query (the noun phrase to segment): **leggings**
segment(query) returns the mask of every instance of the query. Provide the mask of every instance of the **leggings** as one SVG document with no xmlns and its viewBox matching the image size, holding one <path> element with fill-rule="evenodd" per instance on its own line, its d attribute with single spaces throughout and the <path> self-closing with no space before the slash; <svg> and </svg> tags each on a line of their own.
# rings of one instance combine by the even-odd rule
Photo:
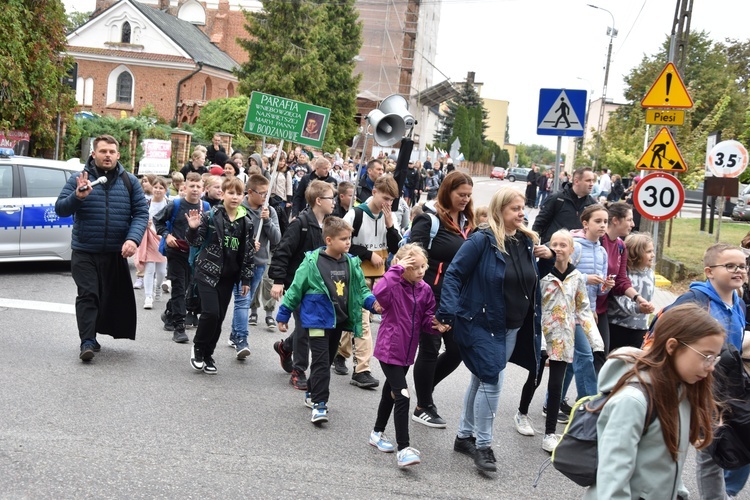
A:
<svg viewBox="0 0 750 500">
<path fill-rule="evenodd" d="M 146 297 L 152 297 L 155 287 L 160 288 L 165 277 L 166 274 L 167 262 L 145 262 L 144 287 L 144 292 Z"/>
<path fill-rule="evenodd" d="M 519 405 L 518 411 L 523 415 L 528 415 L 529 406 L 533 398 L 536 388 L 540 385 L 544 370 L 545 365 L 548 358 L 546 351 L 541 351 L 541 357 L 538 371 L 535 377 L 532 371 L 529 371 L 528 377 L 522 389 L 521 399 Z"/>
<path fill-rule="evenodd" d="M 451 332 L 446 332 L 441 335 L 435 335 L 422 332 L 420 336 L 418 355 L 414 367 L 414 377 L 415 391 L 417 395 L 417 407 L 423 408 L 435 405 L 432 396 L 435 386 L 453 372 L 462 362 L 460 352 Z M 445 351 L 440 354 L 441 336 L 445 343 Z"/>
<path fill-rule="evenodd" d="M 374 428 L 374 432 L 383 432 L 393 410 L 397 445 L 399 451 L 409 446 L 409 431 L 408 424 L 409 420 L 410 398 L 406 378 L 409 367 L 389 364 L 380 361 L 381 368 L 386 378 L 382 391 L 381 399 L 378 407 L 377 416 Z"/>
</svg>

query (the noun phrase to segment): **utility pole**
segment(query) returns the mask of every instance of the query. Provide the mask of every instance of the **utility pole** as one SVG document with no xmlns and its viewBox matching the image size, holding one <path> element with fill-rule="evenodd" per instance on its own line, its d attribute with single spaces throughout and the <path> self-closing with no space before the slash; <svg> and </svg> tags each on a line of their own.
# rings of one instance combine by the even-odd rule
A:
<svg viewBox="0 0 750 500">
<path fill-rule="evenodd" d="M 673 62 L 680 73 L 684 75 L 684 70 L 687 60 L 687 53 L 690 27 L 690 23 L 692 12 L 693 0 L 676 0 L 676 5 L 671 34 L 668 58 L 669 62 Z M 656 253 L 656 262 L 660 260 L 663 254 L 665 235 L 665 225 L 654 221 L 647 220 L 644 218 L 641 222 L 641 231 L 649 234 L 653 234 Z M 670 131 L 675 131 L 671 126 Z"/>
<path fill-rule="evenodd" d="M 601 101 L 598 120 L 596 145 L 595 150 L 594 165 L 595 169 L 600 167 L 599 161 L 601 136 L 603 132 L 604 118 L 605 113 L 606 101 L 608 82 L 608 78 L 610 66 L 613 40 L 617 35 L 617 31 L 615 28 L 615 20 L 613 14 L 608 10 L 592 4 L 586 4 L 590 7 L 607 12 L 611 16 L 612 22 L 612 26 L 607 28 L 607 33 L 610 37 L 607 56 Z"/>
</svg>

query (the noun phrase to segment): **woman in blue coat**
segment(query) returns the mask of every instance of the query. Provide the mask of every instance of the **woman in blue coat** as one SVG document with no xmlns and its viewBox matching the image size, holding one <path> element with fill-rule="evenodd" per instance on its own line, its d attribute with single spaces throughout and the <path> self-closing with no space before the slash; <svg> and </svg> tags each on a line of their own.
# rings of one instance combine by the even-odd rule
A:
<svg viewBox="0 0 750 500">
<path fill-rule="evenodd" d="M 503 371 L 508 361 L 515 363 L 534 373 L 538 370 L 541 336 L 541 301 L 539 277 L 547 274 L 554 264 L 554 254 L 549 248 L 537 245 L 539 239 L 537 234 L 524 226 L 524 214 L 525 196 L 512 188 L 502 188 L 494 194 L 489 207 L 489 228 L 475 232 L 460 248 L 445 274 L 440 303 L 436 318 L 443 325 L 451 326 L 463 361 L 472 374 L 471 381 L 466 393 L 454 450 L 474 457 L 475 465 L 482 471 L 496 471 L 496 461 L 491 447 L 494 416 L 497 410 L 503 379 Z M 538 266 L 535 258 L 541 258 Z"/>
</svg>

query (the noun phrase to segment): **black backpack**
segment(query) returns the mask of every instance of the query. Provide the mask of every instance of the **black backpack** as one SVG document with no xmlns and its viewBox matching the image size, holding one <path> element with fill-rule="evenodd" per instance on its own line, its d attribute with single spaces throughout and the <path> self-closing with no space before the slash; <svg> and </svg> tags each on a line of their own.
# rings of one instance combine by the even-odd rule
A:
<svg viewBox="0 0 750 500">
<path fill-rule="evenodd" d="M 551 457 L 543 463 L 533 486 L 537 486 L 543 472 L 551 463 L 557 470 L 580 486 L 588 487 L 595 484 L 598 466 L 597 429 L 597 423 L 602 405 L 610 393 L 607 392 L 581 398 L 573 406 L 568 423 L 559 442 L 553 451 Z M 646 391 L 638 381 L 627 384 L 639 388 L 647 399 L 647 412 L 646 421 L 642 435 L 645 435 L 657 416 Z M 586 407 L 597 410 L 589 411 Z"/>
</svg>

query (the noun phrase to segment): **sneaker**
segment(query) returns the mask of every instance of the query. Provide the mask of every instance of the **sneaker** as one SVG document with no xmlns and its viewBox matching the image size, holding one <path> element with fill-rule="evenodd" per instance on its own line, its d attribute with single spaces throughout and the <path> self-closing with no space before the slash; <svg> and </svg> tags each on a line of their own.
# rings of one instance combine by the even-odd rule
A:
<svg viewBox="0 0 750 500">
<path fill-rule="evenodd" d="M 180 327 L 176 326 L 174 330 L 172 340 L 177 343 L 185 343 L 190 340 L 185 332 L 184 326 Z"/>
<path fill-rule="evenodd" d="M 161 286 L 162 290 L 166 293 L 171 293 L 171 280 L 164 280 L 164 281 Z"/>
<path fill-rule="evenodd" d="M 248 324 L 251 326 L 257 326 L 258 322 L 258 318 L 257 314 L 250 314 L 249 317 Z"/>
<path fill-rule="evenodd" d="M 395 451 L 395 447 L 385 436 L 382 432 L 378 432 L 372 431 L 369 438 L 369 444 L 377 448 L 380 452 L 390 453 Z"/>
<path fill-rule="evenodd" d="M 235 348 L 238 341 L 237 338 L 230 335 L 229 339 L 227 341 L 227 345 L 232 348 Z"/>
<path fill-rule="evenodd" d="M 277 327 L 277 323 L 275 319 L 269 316 L 266 316 L 265 321 L 268 330 L 270 331 L 274 331 Z"/>
<path fill-rule="evenodd" d="M 207 374 L 215 374 L 217 373 L 217 369 L 215 365 L 215 363 L 212 357 L 210 356 L 204 356 L 204 363 L 203 372 Z"/>
<path fill-rule="evenodd" d="M 246 340 L 242 340 L 235 344 L 236 356 L 237 359 L 243 360 L 249 356 L 251 352 L 249 348 L 248 344 Z"/>
<path fill-rule="evenodd" d="M 474 461 L 477 468 L 483 471 L 492 472 L 497 472 L 496 459 L 494 453 L 491 447 L 485 448 L 477 448 L 474 457 Z"/>
<path fill-rule="evenodd" d="M 438 428 L 445 428 L 447 425 L 446 421 L 439 416 L 435 406 L 431 404 L 431 406 L 420 409 L 415 408 L 412 418 L 413 421 L 418 422 L 429 427 Z"/>
<path fill-rule="evenodd" d="M 143 278 L 139 277 L 138 277 L 134 283 L 133 285 L 133 289 L 143 289 L 144 287 L 144 282 Z"/>
<path fill-rule="evenodd" d="M 342 355 L 336 354 L 334 358 L 333 365 L 334 373 L 341 375 L 347 375 L 349 371 L 346 365 L 346 360 Z"/>
<path fill-rule="evenodd" d="M 149 309 L 149 310 L 153 308 L 153 298 L 151 297 L 145 297 L 143 308 L 145 309 Z"/>
<path fill-rule="evenodd" d="M 375 379 L 371 374 L 370 371 L 365 371 L 358 373 L 354 373 L 351 381 L 350 382 L 351 385 L 355 385 L 361 388 L 375 388 L 379 386 L 379 380 Z"/>
<path fill-rule="evenodd" d="M 560 424 L 567 424 L 568 422 L 568 415 L 561 411 L 558 412 L 557 422 Z M 545 404 L 542 409 L 542 413 L 546 418 L 547 414 L 547 407 Z"/>
<path fill-rule="evenodd" d="M 185 324 L 186 328 L 193 328 L 197 327 L 198 323 L 198 319 L 197 315 L 193 312 L 188 311 L 186 314 L 185 320 Z"/>
<path fill-rule="evenodd" d="M 563 399 L 561 402 L 560 407 L 560 411 L 569 417 L 572 411 L 572 407 L 568 404 L 567 399 Z"/>
<path fill-rule="evenodd" d="M 94 343 L 91 341 L 86 341 L 81 345 L 80 350 L 79 359 L 83 361 L 89 361 L 94 358 L 95 353 L 94 348 Z"/>
<path fill-rule="evenodd" d="M 515 426 L 518 433 L 525 436 L 534 436 L 535 432 L 530 422 L 528 415 L 522 414 L 518 410 L 514 418 Z"/>
<path fill-rule="evenodd" d="M 154 289 L 153 294 L 154 301 L 160 301 L 162 297 L 162 290 L 160 286 L 156 286 Z"/>
<path fill-rule="evenodd" d="M 466 438 L 461 438 L 456 436 L 454 443 L 454 451 L 464 454 L 471 457 L 474 457 L 476 453 L 476 448 L 475 444 L 476 440 L 475 437 L 471 436 Z"/>
<path fill-rule="evenodd" d="M 292 373 L 293 369 L 292 353 L 287 353 L 283 348 L 283 340 L 274 343 L 273 346 L 274 351 L 279 355 L 281 365 L 282 369 L 288 373 Z"/>
<path fill-rule="evenodd" d="M 294 388 L 298 390 L 307 391 L 308 385 L 306 376 L 304 372 L 294 370 L 291 375 L 290 379 L 290 383 Z"/>
<path fill-rule="evenodd" d="M 204 358 L 203 354 L 199 348 L 193 346 L 191 350 L 191 367 L 197 371 L 203 371 L 205 365 Z"/>
<path fill-rule="evenodd" d="M 555 434 L 545 434 L 542 444 L 542 449 L 547 452 L 552 453 L 559 441 L 559 436 Z"/>
<path fill-rule="evenodd" d="M 397 452 L 397 461 L 398 467 L 404 467 L 418 464 L 421 462 L 420 455 L 419 451 L 411 447 L 407 447 Z"/>
<path fill-rule="evenodd" d="M 164 324 L 163 329 L 166 331 L 174 331 L 175 327 L 172 318 L 171 314 L 166 311 L 164 311 L 161 315 L 161 319 Z"/>
<path fill-rule="evenodd" d="M 305 392 L 304 403 L 304 405 L 308 408 L 312 409 L 314 405 L 311 398 L 310 393 L 311 392 Z"/>
<path fill-rule="evenodd" d="M 313 404 L 311 419 L 311 423 L 319 423 L 328 422 L 328 409 L 325 402 L 321 402 Z"/>
<path fill-rule="evenodd" d="M 93 350 L 96 354 L 97 353 L 101 351 L 101 346 L 94 338 L 93 343 Z"/>
</svg>

